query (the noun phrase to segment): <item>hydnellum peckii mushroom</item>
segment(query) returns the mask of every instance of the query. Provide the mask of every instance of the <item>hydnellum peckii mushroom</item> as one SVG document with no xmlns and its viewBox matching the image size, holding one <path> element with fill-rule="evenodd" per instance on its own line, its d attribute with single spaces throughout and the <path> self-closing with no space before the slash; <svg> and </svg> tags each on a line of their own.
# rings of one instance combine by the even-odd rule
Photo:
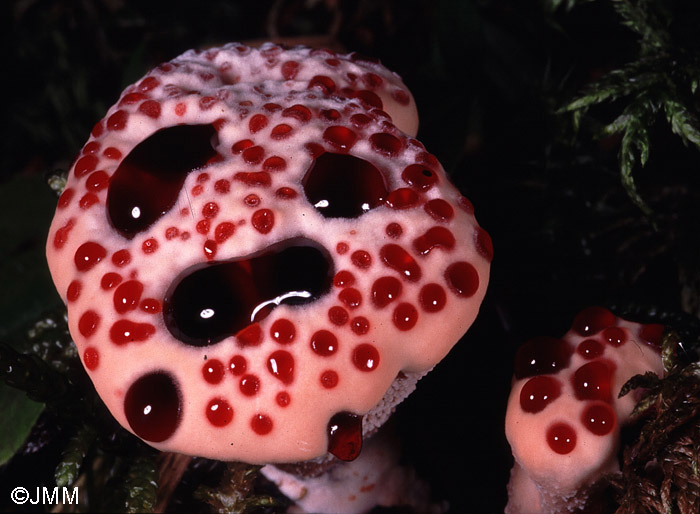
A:
<svg viewBox="0 0 700 514">
<path fill-rule="evenodd" d="M 69 325 L 84 364 L 106 406 L 125 428 L 158 449 L 217 459 L 255 463 L 287 463 L 322 458 L 329 452 L 344 461 L 358 457 L 362 439 L 384 423 L 396 405 L 412 391 L 417 380 L 438 363 L 472 324 L 486 289 L 492 252 L 489 235 L 478 226 L 471 205 L 448 180 L 437 159 L 412 137 L 417 129 L 416 103 L 398 76 L 377 63 L 355 55 L 267 44 L 258 49 L 232 44 L 202 52 L 190 51 L 156 68 L 127 90 L 97 125 L 71 169 L 48 236 L 47 255 L 53 279 L 68 308 Z"/>
<path fill-rule="evenodd" d="M 524 343 L 516 354 L 513 383 L 506 415 L 506 433 L 515 461 L 511 474 L 507 514 L 535 514 L 571 512 L 595 512 L 596 495 L 605 487 L 607 478 L 620 471 L 618 459 L 621 427 L 627 423 L 638 398 L 633 394 L 617 397 L 623 386 L 634 375 L 652 372 L 660 376 L 663 372 L 660 349 L 663 326 L 656 324 L 638 324 L 618 318 L 605 308 L 591 306 L 577 315 L 569 332 L 561 339 L 546 337 L 537 338 Z"/>
</svg>

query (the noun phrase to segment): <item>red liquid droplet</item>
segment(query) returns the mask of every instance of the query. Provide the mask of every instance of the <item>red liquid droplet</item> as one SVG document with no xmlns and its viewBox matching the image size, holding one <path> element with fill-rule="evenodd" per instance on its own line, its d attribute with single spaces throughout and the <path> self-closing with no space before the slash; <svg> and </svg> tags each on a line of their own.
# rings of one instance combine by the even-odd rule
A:
<svg viewBox="0 0 700 514">
<path fill-rule="evenodd" d="M 603 330 L 603 339 L 607 341 L 610 345 L 614 347 L 618 347 L 622 345 L 627 342 L 627 335 L 624 329 L 617 327 L 611 327 Z"/>
<path fill-rule="evenodd" d="M 422 275 L 421 268 L 410 254 L 400 246 L 395 244 L 389 244 L 382 247 L 380 251 L 380 257 L 387 266 L 397 271 L 407 280 L 414 282 L 420 280 Z"/>
<path fill-rule="evenodd" d="M 194 267 L 172 285 L 165 297 L 163 309 L 166 326 L 173 336 L 184 343 L 195 346 L 205 346 L 216 343 L 235 333 L 241 345 L 260 344 L 262 337 L 260 327 L 250 329 L 267 316 L 278 305 L 283 304 L 292 306 L 305 304 L 315 301 L 330 290 L 331 276 L 330 258 L 322 247 L 308 240 L 295 239 L 268 246 L 264 252 L 247 258 Z M 247 334 L 245 330 L 257 330 Z"/>
<path fill-rule="evenodd" d="M 529 379 L 521 390 L 520 397 L 520 405 L 523 411 L 530 413 L 536 413 L 543 410 L 561 395 L 561 383 L 555 378 L 548 376 L 539 376 Z"/>
<path fill-rule="evenodd" d="M 430 216 L 439 221 L 443 222 L 451 220 L 454 215 L 454 209 L 449 203 L 442 199 L 434 199 L 428 201 L 425 205 L 425 210 Z"/>
<path fill-rule="evenodd" d="M 110 329 L 110 337 L 113 342 L 118 345 L 122 345 L 134 342 L 144 342 L 154 334 L 156 330 L 154 326 L 148 323 L 137 323 L 127 320 L 119 320 L 114 323 Z"/>
<path fill-rule="evenodd" d="M 361 269 L 366 269 L 370 267 L 372 262 L 371 255 L 367 251 L 363 250 L 357 250 L 352 253 L 351 258 L 352 263 L 357 267 Z"/>
<path fill-rule="evenodd" d="M 285 391 L 281 391 L 283 392 L 279 392 L 276 396 L 276 400 L 277 404 L 281 407 L 285 407 L 289 405 L 291 401 L 291 399 L 290 394 Z"/>
<path fill-rule="evenodd" d="M 251 420 L 251 427 L 256 434 L 261 435 L 265 435 L 271 432 L 273 428 L 273 423 L 272 419 L 268 416 L 264 414 L 255 414 Z"/>
<path fill-rule="evenodd" d="M 274 225 L 274 214 L 272 210 L 266 209 L 261 209 L 253 213 L 251 220 L 252 225 L 256 230 L 262 234 L 266 234 L 270 232 Z"/>
<path fill-rule="evenodd" d="M 321 384 L 324 388 L 328 389 L 332 389 L 338 385 L 339 379 L 337 372 L 330 370 L 326 370 L 321 374 L 320 379 Z"/>
<path fill-rule="evenodd" d="M 270 373 L 285 384 L 288 385 L 292 383 L 294 378 L 294 357 L 289 353 L 283 350 L 279 350 L 272 353 L 268 358 L 267 363 L 267 367 Z"/>
<path fill-rule="evenodd" d="M 312 335 L 310 342 L 312 350 L 318 355 L 325 357 L 333 355 L 338 349 L 338 342 L 336 336 L 331 332 L 327 330 L 319 330 Z"/>
<path fill-rule="evenodd" d="M 355 347 L 352 354 L 352 360 L 356 368 L 364 372 L 374 371 L 379 366 L 380 360 L 379 352 L 372 344 L 363 343 Z"/>
<path fill-rule="evenodd" d="M 235 376 L 241 376 L 246 372 L 247 368 L 247 361 L 243 356 L 239 355 L 234 355 L 231 359 L 229 363 L 229 371 Z"/>
<path fill-rule="evenodd" d="M 259 164 L 264 159 L 265 151 L 263 147 L 256 145 L 245 149 L 242 153 L 243 160 L 250 164 Z"/>
<path fill-rule="evenodd" d="M 216 384 L 220 383 L 224 376 L 224 366 L 222 362 L 217 359 L 210 359 L 202 366 L 202 374 L 205 381 L 211 384 Z"/>
<path fill-rule="evenodd" d="M 357 139 L 357 135 L 349 128 L 342 126 L 333 126 L 326 129 L 323 134 L 323 139 L 337 149 L 345 151 L 349 150 L 355 143 Z"/>
<path fill-rule="evenodd" d="M 160 301 L 156 299 L 152 298 L 146 298 L 141 302 L 140 307 L 141 310 L 150 314 L 156 314 L 162 312 L 162 307 Z"/>
<path fill-rule="evenodd" d="M 605 349 L 603 345 L 597 341 L 592 339 L 586 339 L 579 344 L 577 348 L 577 352 L 587 360 L 592 360 L 602 355 Z"/>
<path fill-rule="evenodd" d="M 336 287 L 342 288 L 351 286 L 355 284 L 355 278 L 351 271 L 345 270 L 340 270 L 335 276 L 333 282 Z"/>
<path fill-rule="evenodd" d="M 170 375 L 163 372 L 155 372 L 143 376 L 134 382 L 129 388 L 126 394 L 124 404 L 125 414 L 130 427 L 138 437 L 151 442 L 161 442 L 171 437 L 179 426 L 181 410 L 181 397 L 179 389 L 175 381 Z"/>
<path fill-rule="evenodd" d="M 418 204 L 420 200 L 420 196 L 414 191 L 408 188 L 401 188 L 391 191 L 387 197 L 385 202 L 388 207 L 399 210 L 412 208 Z"/>
<path fill-rule="evenodd" d="M 370 328 L 370 324 L 366 317 L 359 316 L 352 319 L 350 323 L 351 328 L 352 332 L 358 335 L 363 335 L 367 333 Z"/>
<path fill-rule="evenodd" d="M 68 302 L 75 302 L 79 298 L 82 288 L 82 283 L 77 280 L 73 280 L 69 285 L 67 289 L 66 297 Z"/>
<path fill-rule="evenodd" d="M 424 311 L 431 313 L 438 312 L 443 309 L 446 303 L 446 294 L 442 286 L 433 282 L 422 287 L 419 294 L 419 301 Z"/>
<path fill-rule="evenodd" d="M 287 165 L 285 159 L 281 157 L 277 156 L 272 156 L 268 158 L 263 162 L 263 169 L 267 171 L 276 172 L 284 171 Z"/>
<path fill-rule="evenodd" d="M 411 186 L 421 191 L 427 191 L 438 182 L 437 173 L 430 169 L 418 164 L 413 164 L 404 169 L 401 176 L 403 180 Z"/>
<path fill-rule="evenodd" d="M 298 120 L 303 123 L 307 122 L 311 119 L 312 115 L 311 111 L 305 106 L 300 104 L 296 104 L 292 106 L 283 110 L 281 115 L 284 117 L 290 117 Z"/>
<path fill-rule="evenodd" d="M 393 315 L 393 323 L 400 331 L 407 331 L 413 328 L 417 323 L 419 314 L 416 308 L 411 303 L 399 303 L 395 309 Z"/>
<path fill-rule="evenodd" d="M 398 298 L 401 294 L 402 290 L 402 284 L 397 278 L 390 276 L 386 276 L 380 278 L 375 281 L 372 287 L 371 297 L 373 304 L 379 308 L 382 308 Z"/>
<path fill-rule="evenodd" d="M 377 152 L 390 157 L 396 156 L 402 150 L 402 143 L 396 136 L 386 133 L 376 133 L 371 135 L 369 139 L 372 147 Z"/>
<path fill-rule="evenodd" d="M 88 347 L 83 354 L 83 362 L 85 367 L 89 370 L 93 371 L 98 368 L 99 362 L 99 353 L 97 349 L 93 347 Z"/>
<path fill-rule="evenodd" d="M 117 273 L 111 272 L 107 272 L 102 278 L 100 284 L 102 289 L 106 290 L 110 290 L 118 285 L 122 282 L 122 277 Z"/>
<path fill-rule="evenodd" d="M 564 455 L 569 453 L 575 449 L 577 436 L 575 430 L 570 425 L 563 423 L 556 423 L 548 429 L 546 437 L 548 443 L 551 449 L 557 453 Z"/>
<path fill-rule="evenodd" d="M 602 329 L 616 325 L 617 318 L 608 310 L 602 307 L 589 307 L 578 314 L 573 321 L 572 328 L 579 334 L 585 336 L 592 335 L 601 331 Z"/>
<path fill-rule="evenodd" d="M 271 337 L 279 344 L 289 344 L 293 342 L 296 335 L 296 330 L 294 325 L 290 320 L 283 318 L 278 319 L 271 325 L 270 332 Z"/>
<path fill-rule="evenodd" d="M 225 399 L 217 397 L 211 400 L 208 404 L 206 410 L 206 414 L 207 418 L 212 425 L 216 427 L 222 427 L 227 425 L 232 421 L 234 413 L 233 409 Z"/>
<path fill-rule="evenodd" d="M 515 357 L 514 374 L 517 379 L 543 374 L 555 373 L 561 369 L 568 367 L 572 353 L 569 344 L 562 340 L 549 337 L 538 337 L 527 341 L 518 350 Z"/>
<path fill-rule="evenodd" d="M 329 309 L 328 314 L 329 319 L 334 325 L 341 326 L 345 324 L 349 320 L 349 315 L 347 311 L 343 308 L 339 306 L 334 306 Z"/>
<path fill-rule="evenodd" d="M 265 128 L 268 124 L 268 119 L 266 115 L 260 114 L 256 114 L 250 118 L 249 123 L 249 129 L 251 133 L 255 133 Z"/>
<path fill-rule="evenodd" d="M 271 130 L 271 138 L 276 140 L 280 140 L 285 138 L 291 134 L 292 128 L 290 125 L 282 123 L 276 126 Z"/>
<path fill-rule="evenodd" d="M 475 236 L 475 243 L 477 252 L 489 262 L 491 262 L 493 258 L 493 246 L 492 241 L 490 235 L 480 227 L 476 229 Z"/>
<path fill-rule="evenodd" d="M 445 277 L 448 285 L 453 292 L 458 296 L 466 298 L 473 296 L 477 292 L 479 285 L 479 276 L 474 266 L 464 261 L 460 261 L 449 266 L 445 272 Z"/>
<path fill-rule="evenodd" d="M 362 296 L 359 290 L 352 288 L 345 288 L 338 294 L 338 298 L 344 305 L 350 309 L 356 309 L 361 305 L 362 301 Z"/>
<path fill-rule="evenodd" d="M 334 81 L 329 77 L 324 75 L 316 75 L 309 81 L 308 89 L 312 89 L 315 88 L 322 92 L 323 94 L 328 95 L 332 94 L 336 89 L 336 85 Z"/>
<path fill-rule="evenodd" d="M 614 365 L 610 362 L 601 360 L 597 360 L 586 364 L 577 369 L 572 378 L 572 384 L 576 398 L 580 400 L 599 400 L 607 402 L 612 400 L 611 382 L 614 369 Z"/>
<path fill-rule="evenodd" d="M 76 251 L 74 259 L 75 265 L 78 270 L 83 272 L 91 269 L 101 261 L 105 257 L 107 253 L 104 247 L 95 242 L 89 241 L 90 242 L 83 243 Z"/>
<path fill-rule="evenodd" d="M 398 239 L 403 234 L 403 230 L 400 224 L 392 222 L 392 223 L 388 224 L 385 231 L 387 235 L 393 239 Z"/>
<path fill-rule="evenodd" d="M 239 388 L 242 393 L 247 396 L 255 396 L 258 392 L 260 388 L 260 382 L 259 378 L 255 375 L 249 374 L 245 374 L 240 380 L 239 384 Z"/>
<path fill-rule="evenodd" d="M 124 237 L 131 238 L 148 228 L 174 206 L 188 172 L 205 166 L 208 161 L 217 155 L 210 142 L 217 133 L 212 125 L 179 125 L 162 129 L 147 138 L 136 146 L 119 165 L 110 182 L 107 200 L 108 215 L 113 226 Z"/>
<path fill-rule="evenodd" d="M 326 152 L 318 157 L 304 177 L 302 183 L 305 195 L 311 204 L 326 218 L 354 218 L 381 204 L 387 196 L 387 191 L 382 174 L 374 165 L 367 161 L 354 156 Z"/>
<path fill-rule="evenodd" d="M 416 252 L 422 255 L 428 255 L 435 247 L 440 247 L 446 250 L 453 250 L 455 243 L 455 239 L 451 231 L 444 227 L 432 227 L 424 234 L 413 241 L 413 245 Z"/>
<path fill-rule="evenodd" d="M 140 300 L 144 287 L 142 283 L 134 280 L 130 280 L 121 284 L 115 291 L 113 299 L 114 307 L 117 313 L 122 314 L 132 310 L 136 309 Z"/>
<path fill-rule="evenodd" d="M 113 264 L 118 267 L 123 267 L 127 265 L 131 262 L 131 256 L 129 251 L 125 249 L 117 251 L 113 254 L 112 259 Z"/>
<path fill-rule="evenodd" d="M 341 412 L 333 416 L 328 423 L 328 451 L 341 460 L 346 461 L 351 461 L 358 457 L 362 448 L 362 417 L 357 415 L 346 412 Z"/>
<path fill-rule="evenodd" d="M 610 406 L 606 404 L 597 403 L 587 406 L 582 415 L 581 421 L 587 429 L 595 435 L 604 436 L 611 432 L 615 428 L 616 417 L 614 412 Z"/>
<path fill-rule="evenodd" d="M 83 314 L 79 320 L 78 327 L 80 333 L 86 338 L 92 336 L 96 331 L 99 325 L 101 318 L 99 314 L 92 310 L 88 310 Z"/>
<path fill-rule="evenodd" d="M 663 334 L 665 328 L 664 325 L 658 324 L 648 324 L 643 326 L 640 330 L 639 334 L 641 339 L 645 342 L 652 345 L 659 346 L 661 345 Z"/>
</svg>

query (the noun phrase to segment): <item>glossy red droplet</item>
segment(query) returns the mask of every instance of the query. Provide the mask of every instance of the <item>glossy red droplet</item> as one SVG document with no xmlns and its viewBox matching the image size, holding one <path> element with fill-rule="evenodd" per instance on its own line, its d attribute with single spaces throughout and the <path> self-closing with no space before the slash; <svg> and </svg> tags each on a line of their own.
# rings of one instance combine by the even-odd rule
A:
<svg viewBox="0 0 700 514">
<path fill-rule="evenodd" d="M 337 149 L 345 151 L 349 150 L 355 143 L 357 139 L 357 136 L 355 132 L 348 128 L 343 126 L 333 126 L 326 129 L 323 134 L 323 139 Z"/>
<path fill-rule="evenodd" d="M 115 287 L 120 284 L 123 280 L 121 275 L 117 273 L 113 272 L 108 272 L 101 278 L 100 285 L 103 290 L 109 290 Z"/>
<path fill-rule="evenodd" d="M 207 418 L 212 425 L 216 427 L 222 427 L 227 425 L 232 421 L 234 414 L 233 408 L 230 405 L 227 400 L 217 397 L 211 400 L 210 400 L 206 408 L 206 414 Z"/>
<path fill-rule="evenodd" d="M 312 335 L 310 342 L 311 349 L 318 355 L 326 357 L 334 354 L 338 349 L 338 341 L 335 335 L 331 332 L 327 330 L 319 330 Z"/>
<path fill-rule="evenodd" d="M 457 296 L 465 298 L 471 297 L 477 292 L 479 285 L 479 275 L 474 266 L 467 262 L 461 261 L 452 264 L 447 268 L 444 275 L 448 286 Z"/>
<path fill-rule="evenodd" d="M 335 287 L 342 288 L 351 286 L 355 284 L 355 278 L 353 274 L 348 270 L 341 270 L 334 276 L 333 283 Z"/>
<path fill-rule="evenodd" d="M 54 235 L 53 244 L 56 249 L 60 249 L 64 247 L 68 240 L 68 237 L 70 233 L 75 226 L 75 218 L 70 218 L 65 224 L 58 229 Z"/>
<path fill-rule="evenodd" d="M 251 133 L 256 133 L 263 129 L 267 126 L 269 121 L 266 115 L 260 114 L 255 114 L 250 118 L 249 123 L 249 129 Z"/>
<path fill-rule="evenodd" d="M 100 315 L 96 312 L 92 310 L 88 310 L 82 314 L 79 320 L 78 325 L 78 329 L 81 335 L 87 338 L 93 335 L 96 331 L 99 326 L 101 319 Z"/>
<path fill-rule="evenodd" d="M 351 331 L 357 335 L 362 335 L 367 334 L 370 328 L 370 324 L 368 319 L 362 316 L 354 317 L 350 322 Z"/>
<path fill-rule="evenodd" d="M 309 80 L 308 89 L 313 89 L 315 88 L 322 92 L 325 95 L 329 95 L 333 93 L 336 89 L 336 85 L 334 81 L 329 77 L 324 75 L 316 75 Z"/>
<path fill-rule="evenodd" d="M 612 377 L 614 370 L 614 365 L 610 362 L 602 360 L 596 360 L 585 364 L 578 368 L 572 377 L 572 384 L 576 398 L 580 400 L 599 400 L 607 402 L 612 401 Z"/>
<path fill-rule="evenodd" d="M 585 336 L 596 334 L 605 328 L 614 326 L 616 323 L 616 317 L 606 308 L 594 306 L 581 311 L 575 318 L 572 324 L 572 329 L 580 335 Z"/>
<path fill-rule="evenodd" d="M 156 119 L 161 115 L 161 106 L 159 102 L 152 100 L 147 100 L 140 104 L 138 110 L 143 114 L 151 118 Z"/>
<path fill-rule="evenodd" d="M 130 280 L 118 286 L 114 293 L 113 302 L 115 311 L 120 314 L 136 309 L 140 300 L 144 287 L 141 282 L 134 280 Z"/>
<path fill-rule="evenodd" d="M 431 313 L 438 312 L 444 308 L 447 298 L 444 288 L 438 284 L 434 283 L 429 283 L 422 287 L 419 293 L 419 301 L 424 311 Z"/>
<path fill-rule="evenodd" d="M 240 154 L 245 150 L 254 146 L 253 140 L 248 139 L 243 139 L 233 144 L 231 150 L 233 154 Z"/>
<path fill-rule="evenodd" d="M 236 334 L 236 338 L 239 345 L 243 347 L 250 346 L 255 346 L 259 345 L 262 341 L 262 331 L 258 323 L 252 323 L 240 331 Z"/>
<path fill-rule="evenodd" d="M 179 388 L 174 379 L 168 374 L 164 372 L 154 372 L 142 376 L 130 386 L 125 396 L 124 411 L 131 430 L 139 437 L 150 442 L 161 442 L 171 437 L 177 429 L 180 423 L 182 404 L 182 399 Z"/>
<path fill-rule="evenodd" d="M 256 230 L 262 234 L 266 234 L 270 232 L 274 225 L 274 214 L 272 210 L 266 209 L 261 209 L 254 212 L 251 218 L 251 222 L 253 226 Z"/>
<path fill-rule="evenodd" d="M 205 381 L 211 384 L 216 384 L 220 383 L 224 376 L 225 369 L 223 364 L 220 360 L 216 359 L 208 359 L 204 364 L 202 368 L 202 374 Z"/>
<path fill-rule="evenodd" d="M 549 446 L 556 453 L 563 455 L 567 454 L 573 451 L 576 445 L 577 437 L 574 428 L 565 423 L 555 423 L 547 430 L 546 439 Z"/>
<path fill-rule="evenodd" d="M 337 386 L 339 382 L 339 377 L 336 371 L 330 370 L 326 370 L 321 374 L 320 378 L 320 382 L 323 387 L 327 389 L 331 389 Z"/>
<path fill-rule="evenodd" d="M 230 359 L 229 364 L 229 371 L 235 376 L 241 376 L 246 372 L 247 368 L 247 362 L 244 356 L 239 355 L 235 355 Z"/>
<path fill-rule="evenodd" d="M 271 131 L 271 138 L 276 140 L 280 140 L 285 138 L 289 136 L 293 128 L 287 124 L 283 123 L 275 126 Z"/>
<path fill-rule="evenodd" d="M 427 255 L 435 248 L 441 248 L 448 252 L 453 249 L 455 245 L 455 237 L 449 229 L 441 226 L 436 226 L 431 228 L 422 235 L 413 240 L 413 244 L 414 250 L 421 255 Z"/>
<path fill-rule="evenodd" d="M 84 272 L 90 270 L 96 265 L 105 257 L 107 253 L 104 247 L 97 243 L 92 241 L 81 244 L 76 251 L 74 258 L 75 265 L 78 271 Z"/>
<path fill-rule="evenodd" d="M 604 353 L 605 347 L 601 343 L 596 340 L 592 339 L 587 339 L 580 342 L 577 348 L 577 353 L 583 357 L 588 360 L 592 360 L 600 356 Z"/>
<path fill-rule="evenodd" d="M 289 393 L 285 391 L 281 391 L 276 395 L 275 400 L 276 398 L 276 403 L 281 407 L 286 407 L 290 404 L 291 400 Z"/>
<path fill-rule="evenodd" d="M 386 226 L 385 232 L 389 237 L 393 239 L 397 239 L 401 237 L 403 230 L 400 224 L 393 222 Z"/>
<path fill-rule="evenodd" d="M 418 320 L 419 314 L 414 305 L 404 302 L 399 304 L 398 304 L 394 310 L 392 320 L 397 329 L 403 331 L 407 331 L 413 328 L 416 324 Z"/>
<path fill-rule="evenodd" d="M 99 366 L 99 352 L 96 348 L 89 346 L 91 347 L 87 347 L 83 354 L 83 361 L 84 365 L 88 370 L 93 371 Z"/>
<path fill-rule="evenodd" d="M 264 414 L 255 414 L 251 420 L 250 424 L 253 431 L 259 435 L 265 435 L 271 432 L 273 428 L 273 423 L 272 419 L 268 416 Z"/>
<path fill-rule="evenodd" d="M 273 172 L 277 172 L 284 171 L 287 166 L 286 160 L 284 158 L 275 155 L 267 158 L 263 163 L 263 169 L 267 171 Z"/>
<path fill-rule="evenodd" d="M 355 250 L 351 255 L 351 262 L 357 267 L 361 269 L 367 269 L 371 266 L 372 262 L 372 258 L 370 254 L 364 250 Z"/>
<path fill-rule="evenodd" d="M 344 461 L 351 461 L 358 457 L 361 451 L 362 445 L 362 417 L 348 412 L 342 412 L 334 415 L 330 420 L 327 427 L 328 435 L 328 452 L 340 459 Z"/>
<path fill-rule="evenodd" d="M 543 410 L 561 395 L 561 382 L 552 376 L 543 375 L 532 378 L 527 381 L 521 390 L 520 395 L 520 405 L 523 411 L 530 413 L 536 413 Z"/>
<path fill-rule="evenodd" d="M 420 280 L 422 273 L 420 267 L 412 256 L 404 249 L 400 246 L 395 244 L 387 244 L 382 247 L 380 251 L 380 257 L 384 264 L 398 272 L 407 280 L 413 282 Z"/>
<path fill-rule="evenodd" d="M 216 243 L 220 244 L 224 242 L 232 236 L 235 232 L 236 226 L 231 222 L 222 222 L 217 225 L 215 229 L 214 235 L 214 239 Z"/>
<path fill-rule="evenodd" d="M 80 295 L 82 288 L 82 283 L 78 280 L 73 280 L 68 286 L 66 294 L 66 298 L 68 302 L 73 302 L 77 301 Z"/>
<path fill-rule="evenodd" d="M 555 373 L 561 369 L 568 367 L 572 353 L 570 345 L 564 340 L 548 337 L 538 337 L 529 340 L 519 347 L 516 354 L 514 366 L 514 375 L 518 379 L 544 374 Z"/>
<path fill-rule="evenodd" d="M 339 306 L 334 306 L 329 309 L 328 313 L 328 317 L 331 323 L 335 325 L 340 326 L 344 325 L 348 321 L 349 317 L 348 311 Z"/>
<path fill-rule="evenodd" d="M 371 295 L 372 303 L 380 309 L 397 299 L 401 294 L 403 288 L 401 282 L 396 277 L 390 276 L 386 276 L 378 278 L 372 285 Z"/>
<path fill-rule="evenodd" d="M 127 265 L 131 262 L 131 255 L 129 251 L 125 249 L 123 249 L 116 252 L 112 255 L 112 261 L 114 265 L 121 268 Z"/>
<path fill-rule="evenodd" d="M 142 244 L 142 252 L 147 255 L 155 253 L 159 249 L 159 245 L 158 241 L 154 238 L 150 238 L 145 240 Z"/>
<path fill-rule="evenodd" d="M 294 358 L 290 353 L 282 350 L 279 350 L 274 352 L 268 357 L 267 364 L 268 371 L 274 376 L 285 384 L 288 385 L 292 383 L 294 379 Z"/>
<path fill-rule="evenodd" d="M 156 299 L 152 298 L 147 298 L 142 300 L 140 304 L 140 309 L 144 312 L 151 314 L 156 314 L 162 312 L 162 306 L 160 301 Z"/>
<path fill-rule="evenodd" d="M 618 347 L 622 345 L 627 342 L 627 335 L 625 330 L 619 327 L 611 327 L 604 329 L 602 335 L 604 340 L 609 344 L 614 347 Z"/>
<path fill-rule="evenodd" d="M 348 309 L 355 309 L 359 307 L 362 303 L 362 296 L 359 290 L 351 287 L 349 287 L 342 290 L 338 295 L 338 300 L 345 305 Z"/>
<path fill-rule="evenodd" d="M 411 186 L 421 191 L 427 191 L 438 182 L 438 177 L 436 172 L 424 166 L 417 164 L 412 164 L 405 168 L 401 176 L 404 181 Z"/>
<path fill-rule="evenodd" d="M 450 221 L 454 216 L 455 210 L 451 205 L 441 198 L 436 198 L 432 200 L 428 200 L 425 204 L 425 211 L 434 219 L 438 221 Z"/>
<path fill-rule="evenodd" d="M 114 323 L 110 329 L 110 337 L 113 343 L 120 345 L 135 342 L 143 342 L 150 338 L 156 331 L 155 326 L 149 323 L 138 323 L 127 320 L 119 320 Z"/>
<path fill-rule="evenodd" d="M 402 144 L 399 138 L 389 133 L 376 133 L 371 135 L 369 139 L 372 149 L 384 155 L 392 157 L 398 155 L 402 148 Z"/>
<path fill-rule="evenodd" d="M 662 341 L 665 326 L 660 324 L 647 324 L 642 326 L 639 332 L 639 337 L 645 342 L 652 345 L 660 346 Z"/>
<path fill-rule="evenodd" d="M 493 261 L 493 244 L 490 235 L 486 231 L 479 227 L 475 231 L 474 239 L 477 252 L 489 262 Z"/>
<path fill-rule="evenodd" d="M 399 210 L 414 208 L 419 203 L 421 198 L 414 190 L 407 188 L 400 188 L 390 192 L 387 197 L 385 202 L 388 207 Z"/>
<path fill-rule="evenodd" d="M 609 434 L 614 429 L 616 421 L 615 413 L 610 405 L 603 403 L 594 403 L 588 405 L 582 413 L 581 420 L 585 427 L 591 432 L 596 435 L 603 436 Z"/>
<path fill-rule="evenodd" d="M 312 114 L 308 107 L 300 104 L 296 104 L 292 106 L 287 108 L 282 111 L 282 116 L 294 118 L 303 123 L 307 122 L 312 118 Z"/>
<path fill-rule="evenodd" d="M 270 328 L 270 335 L 277 343 L 286 345 L 291 343 L 294 341 L 296 334 L 296 329 L 293 323 L 289 320 L 281 317 L 273 322 Z"/>
<path fill-rule="evenodd" d="M 287 80 L 293 80 L 296 76 L 301 66 L 298 62 L 294 61 L 286 61 L 281 65 L 280 69 L 282 76 Z"/>
<path fill-rule="evenodd" d="M 123 130 L 126 126 L 129 116 L 128 112 L 123 110 L 118 110 L 108 118 L 106 124 L 106 129 L 114 131 L 119 131 Z"/>
<path fill-rule="evenodd" d="M 365 372 L 376 370 L 380 363 L 380 356 L 378 350 L 373 345 L 366 343 L 358 344 L 353 350 L 352 355 L 352 362 L 358 370 Z"/>
<path fill-rule="evenodd" d="M 247 374 L 242 376 L 239 382 L 239 388 L 242 393 L 246 396 L 255 396 L 258 392 L 260 388 L 260 379 L 256 375 L 252 374 Z"/>
</svg>

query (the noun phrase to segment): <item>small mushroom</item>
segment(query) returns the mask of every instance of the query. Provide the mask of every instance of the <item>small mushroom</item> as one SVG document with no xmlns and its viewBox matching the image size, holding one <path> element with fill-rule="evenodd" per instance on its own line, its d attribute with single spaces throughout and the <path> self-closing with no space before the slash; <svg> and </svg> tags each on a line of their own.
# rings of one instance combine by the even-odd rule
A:
<svg viewBox="0 0 700 514">
<path fill-rule="evenodd" d="M 596 493 L 605 485 L 606 477 L 619 472 L 618 454 L 620 445 L 620 430 L 629 420 L 637 399 L 632 393 L 618 399 L 619 390 L 632 376 L 650 371 L 660 376 L 663 372 L 659 347 L 663 326 L 655 324 L 638 324 L 618 318 L 605 308 L 592 306 L 577 315 L 569 332 L 562 338 L 540 337 L 524 343 L 516 353 L 513 382 L 506 415 L 506 435 L 511 447 L 515 462 L 508 487 L 509 499 L 506 514 L 535 514 L 571 512 L 594 507 Z"/>
<path fill-rule="evenodd" d="M 96 126 L 72 167 L 50 230 L 46 253 L 54 282 L 68 309 L 70 329 L 86 369 L 105 404 L 124 427 L 158 449 L 223 460 L 268 463 L 305 461 L 330 454 L 348 461 L 358 456 L 363 438 L 383 424 L 397 404 L 414 389 L 416 381 L 440 361 L 474 321 L 486 289 L 492 250 L 488 234 L 477 225 L 471 204 L 449 182 L 437 159 L 409 134 L 418 127 L 413 98 L 397 76 L 379 64 L 351 55 L 267 44 L 256 50 L 237 43 L 201 52 L 190 51 L 157 67 L 126 91 Z"/>
</svg>

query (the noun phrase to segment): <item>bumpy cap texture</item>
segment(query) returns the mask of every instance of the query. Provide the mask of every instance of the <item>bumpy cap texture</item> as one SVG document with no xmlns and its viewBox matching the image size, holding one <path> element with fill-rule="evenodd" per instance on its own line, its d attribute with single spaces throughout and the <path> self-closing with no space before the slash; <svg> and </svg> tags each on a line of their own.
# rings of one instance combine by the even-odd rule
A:
<svg viewBox="0 0 700 514">
<path fill-rule="evenodd" d="M 397 75 L 358 55 L 267 44 L 259 48 L 231 44 L 201 52 L 190 51 L 156 68 L 126 90 L 97 125 L 71 168 L 49 234 L 46 254 L 55 285 L 67 305 L 70 328 L 85 367 L 105 404 L 124 427 L 158 449 L 212 458 L 257 463 L 303 461 L 331 453 L 347 460 L 356 456 L 361 443 L 363 416 L 379 425 L 422 375 L 439 362 L 473 322 L 487 286 L 492 249 L 488 234 L 477 225 L 471 204 L 450 184 L 438 160 L 410 135 L 418 126 L 414 100 Z M 379 404 L 382 416 L 368 416 Z"/>
</svg>

